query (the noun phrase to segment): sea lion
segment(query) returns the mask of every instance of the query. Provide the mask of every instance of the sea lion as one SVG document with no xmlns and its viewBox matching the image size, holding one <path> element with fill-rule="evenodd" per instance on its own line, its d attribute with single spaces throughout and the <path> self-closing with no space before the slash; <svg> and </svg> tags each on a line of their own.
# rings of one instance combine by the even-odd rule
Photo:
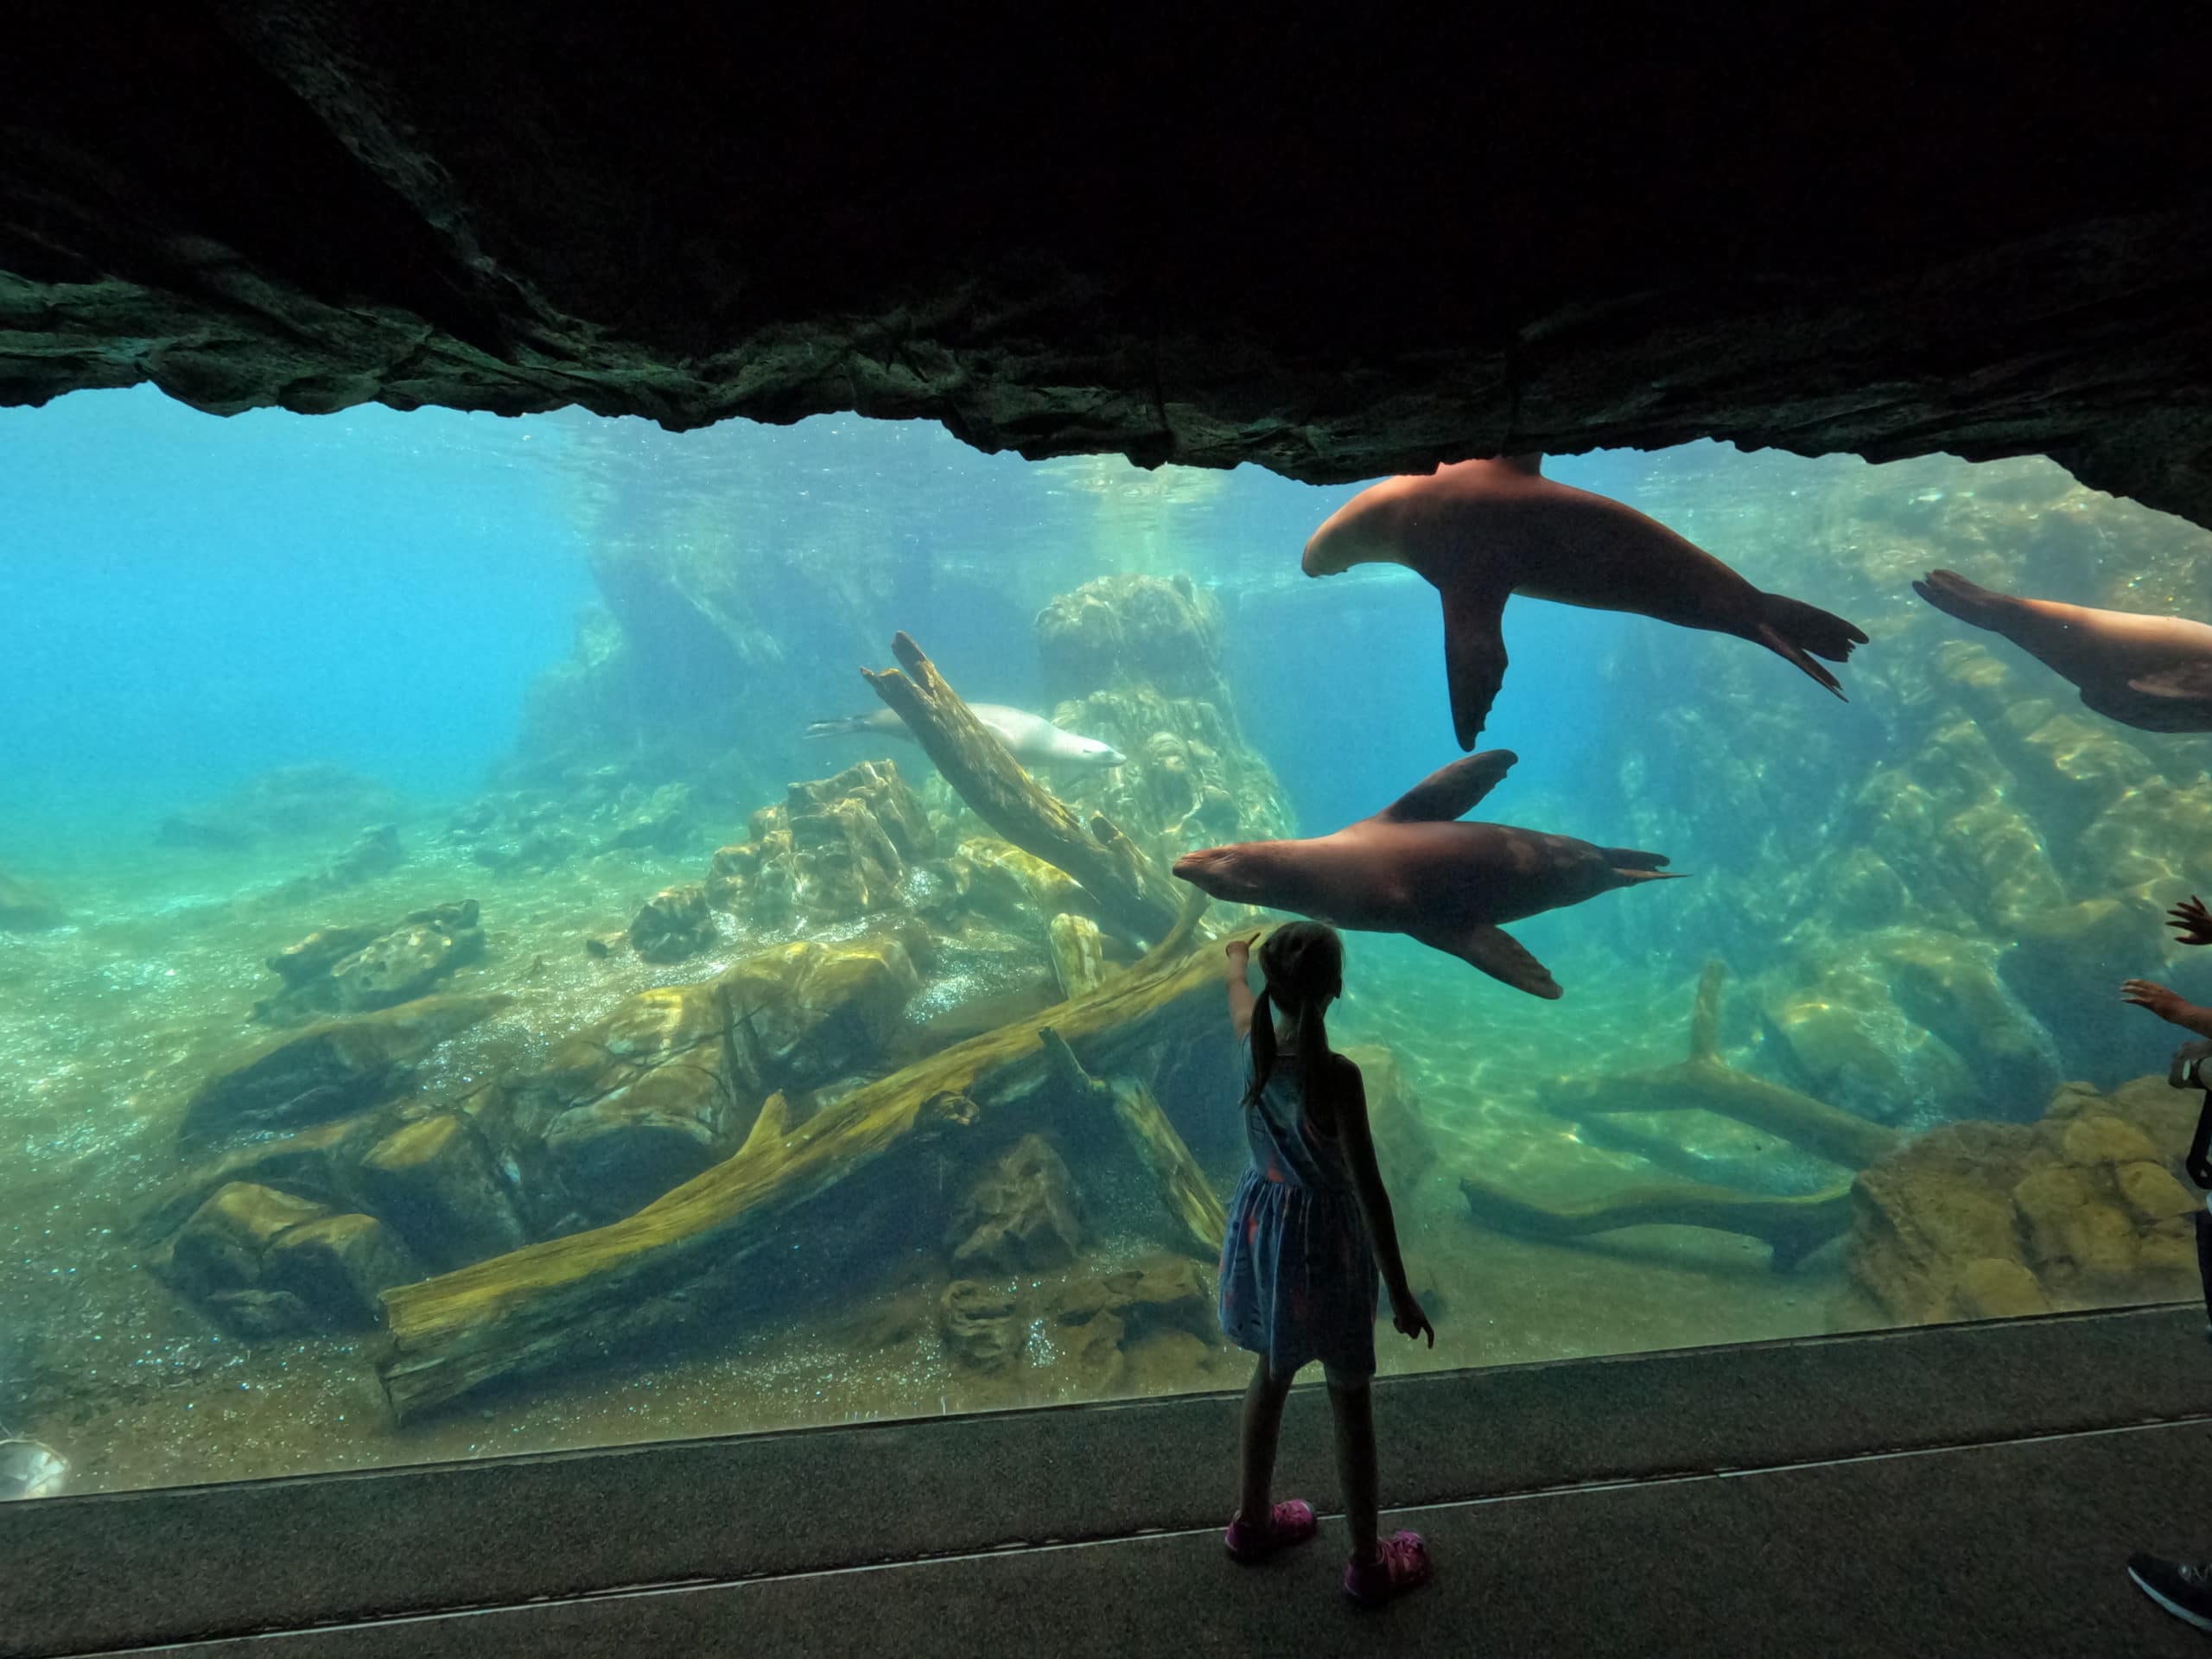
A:
<svg viewBox="0 0 2212 1659">
<path fill-rule="evenodd" d="M 2153 732 L 2212 732 L 2212 626 L 2183 619 L 2085 607 L 2050 601 L 2014 597 L 1982 588 L 1952 571 L 1939 569 L 1912 585 L 1919 595 L 1944 613 L 2007 639 L 2078 688 L 2083 705 L 2122 724 Z"/>
<path fill-rule="evenodd" d="M 1669 861 L 1662 855 L 1495 823 L 1456 822 L 1489 792 L 1516 760 L 1511 751 L 1479 753 L 1442 767 L 1382 811 L 1324 837 L 1224 845 L 1186 854 L 1174 863 L 1173 874 L 1219 899 L 1296 912 L 1348 930 L 1402 932 L 1533 995 L 1556 1000 L 1563 991 L 1543 965 L 1497 925 L 1576 903 L 1614 888 L 1675 877 L 1658 868 Z"/>
<path fill-rule="evenodd" d="M 1077 767 L 1109 768 L 1126 765 L 1126 756 L 1108 743 L 1073 734 L 1034 714 L 1002 705 L 977 702 L 967 705 L 981 724 L 992 731 L 1025 766 L 1052 763 Z M 807 735 L 816 738 L 862 733 L 912 740 L 912 733 L 895 712 L 887 707 L 865 714 L 811 722 Z"/>
<path fill-rule="evenodd" d="M 1363 563 L 1393 563 L 1414 569 L 1442 594 L 1448 680 L 1457 741 L 1470 751 L 1482 730 L 1508 665 L 1500 624 L 1505 601 L 1514 592 L 1579 607 L 1637 613 L 1683 626 L 1734 634 L 1775 651 L 1840 699 L 1841 686 L 1812 656 L 1842 661 L 1868 637 L 1854 625 L 1802 601 L 1758 589 L 1730 567 L 1655 520 L 1623 503 L 1543 478 L 1540 456 L 1528 455 L 1444 465 L 1430 474 L 1393 477 L 1368 488 L 1333 513 L 1306 543 L 1301 565 L 1306 575 L 1328 575 Z"/>
</svg>

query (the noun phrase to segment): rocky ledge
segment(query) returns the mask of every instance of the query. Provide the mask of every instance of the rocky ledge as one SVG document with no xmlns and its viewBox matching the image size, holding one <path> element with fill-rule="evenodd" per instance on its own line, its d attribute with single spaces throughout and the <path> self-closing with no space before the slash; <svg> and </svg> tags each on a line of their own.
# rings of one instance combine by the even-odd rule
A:
<svg viewBox="0 0 2212 1659">
<path fill-rule="evenodd" d="M 0 67 L 0 403 L 149 381 L 199 409 L 330 411 L 367 401 L 518 412 L 577 405 L 686 429 L 736 414 L 777 422 L 831 410 L 936 418 L 979 448 L 1268 468 L 1314 481 L 1346 480 L 1478 453 L 1666 445 L 1703 435 L 1808 453 L 2051 454 L 2088 482 L 2212 524 L 2212 207 L 2196 188 L 2206 140 L 2197 76 L 2204 25 L 2015 30 L 1966 9 L 1899 26 L 1880 9 L 1823 15 L 1814 52 L 1796 15 L 1685 32 L 1669 17 L 1547 22 L 1397 41 L 1368 18 L 1345 43 L 1191 16 L 1017 66 L 1009 42 L 923 17 L 855 29 L 690 3 L 659 9 L 649 30 L 614 10 L 529 31 L 487 0 L 365 9 L 251 0 L 92 26 L 79 6 L 37 0 L 15 10 Z"/>
</svg>

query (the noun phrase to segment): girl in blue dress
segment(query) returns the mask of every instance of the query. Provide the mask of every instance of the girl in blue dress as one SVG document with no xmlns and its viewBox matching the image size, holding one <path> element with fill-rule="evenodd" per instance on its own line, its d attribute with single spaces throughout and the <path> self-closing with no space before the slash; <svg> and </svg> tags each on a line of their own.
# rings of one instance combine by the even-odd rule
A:
<svg viewBox="0 0 2212 1659">
<path fill-rule="evenodd" d="M 1241 1504 L 1225 1535 L 1230 1554 L 1248 1562 L 1311 1539 L 1319 1529 L 1313 1507 L 1301 1499 L 1271 1503 L 1270 1485 L 1283 1407 L 1295 1373 L 1310 1362 L 1323 1364 L 1335 1424 L 1337 1456 L 1352 1547 L 1343 1587 L 1356 1602 L 1376 1605 L 1426 1580 L 1430 1568 L 1424 1540 L 1408 1530 L 1379 1540 L 1376 1460 L 1370 1405 L 1378 1271 L 1399 1332 L 1433 1344 L 1433 1330 L 1407 1282 L 1390 1204 L 1376 1167 L 1359 1068 L 1329 1049 L 1324 1014 L 1342 989 L 1343 942 L 1332 927 L 1300 920 L 1270 932 L 1257 952 L 1265 985 L 1255 998 L 1248 983 L 1249 941 L 1230 941 L 1224 959 L 1231 1020 L 1247 1054 L 1243 1114 L 1252 1160 L 1230 1205 L 1220 1273 L 1219 1320 L 1227 1336 L 1259 1357 L 1243 1411 Z"/>
</svg>

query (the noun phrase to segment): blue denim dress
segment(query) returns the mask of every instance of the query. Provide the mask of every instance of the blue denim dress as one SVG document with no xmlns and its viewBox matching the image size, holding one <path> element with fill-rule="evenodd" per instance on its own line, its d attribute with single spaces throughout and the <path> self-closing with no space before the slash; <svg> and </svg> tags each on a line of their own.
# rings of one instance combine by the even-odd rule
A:
<svg viewBox="0 0 2212 1659">
<path fill-rule="evenodd" d="M 1379 1300 L 1379 1274 L 1351 1176 L 1335 1137 L 1313 1135 L 1305 1127 L 1301 1102 L 1304 1072 L 1303 1057 L 1279 1054 L 1264 1091 L 1244 1112 L 1251 1162 L 1230 1203 L 1220 1271 L 1218 1317 L 1223 1332 L 1241 1348 L 1264 1356 L 1278 1377 L 1318 1359 L 1340 1377 L 1370 1377 L 1376 1369 L 1374 1330 Z M 1253 1064 L 1248 1038 L 1243 1051 L 1243 1077 L 1249 1089 Z"/>
</svg>

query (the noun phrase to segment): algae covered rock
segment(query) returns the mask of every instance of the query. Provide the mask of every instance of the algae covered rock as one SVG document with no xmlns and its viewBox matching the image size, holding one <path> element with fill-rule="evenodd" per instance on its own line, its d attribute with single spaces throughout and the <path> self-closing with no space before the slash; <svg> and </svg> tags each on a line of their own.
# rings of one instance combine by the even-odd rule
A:
<svg viewBox="0 0 2212 1659">
<path fill-rule="evenodd" d="M 270 1243 L 262 1262 L 262 1283 L 269 1289 L 293 1296 L 327 1329 L 340 1331 L 372 1329 L 382 1324 L 381 1294 L 397 1285 L 416 1281 L 424 1275 L 403 1243 L 378 1219 L 361 1213 L 319 1217 L 289 1228 Z"/>
<path fill-rule="evenodd" d="M 0 870 L 0 932 L 31 932 L 52 931 L 67 925 L 67 917 L 56 902 L 41 888 Z"/>
<path fill-rule="evenodd" d="M 2188 1296 L 2196 1287 L 2193 1217 L 2202 1200 L 2177 1179 L 2177 1163 L 2189 1140 L 2177 1114 L 2142 1085 L 2131 1085 L 2125 1100 L 2069 1083 L 2056 1092 L 2044 1117 L 2034 1124 L 1954 1123 L 1917 1138 L 1860 1174 L 1853 1188 L 1853 1227 L 1846 1257 L 1854 1284 L 1887 1316 L 1906 1324 Z"/>
<path fill-rule="evenodd" d="M 714 906 L 759 925 L 795 919 L 815 925 L 848 920 L 905 907 L 905 884 L 914 867 L 934 855 L 935 837 L 926 814 L 892 760 L 863 761 L 829 779 L 790 785 L 784 803 L 753 814 L 749 841 L 718 851 L 708 878 L 708 894 Z"/>
<path fill-rule="evenodd" d="M 629 925 L 626 938 L 640 959 L 652 963 L 666 964 L 704 953 L 718 944 L 721 938 L 708 904 L 704 884 L 687 883 L 661 890 L 645 904 Z"/>
<path fill-rule="evenodd" d="M 734 1040 L 728 991 L 717 982 L 651 989 L 629 998 L 605 1019 L 556 1045 L 543 1071 L 513 1084 L 524 1121 L 540 1136 L 563 1190 L 585 1216 L 603 1221 L 631 1213 L 734 1152 L 756 1115 L 765 1090 Z"/>
<path fill-rule="evenodd" d="M 976 1280 L 954 1280 L 943 1293 L 939 1306 L 939 1330 L 948 1354 L 959 1363 L 989 1374 L 1009 1369 L 1021 1350 L 1024 1330 L 1017 1316 L 1016 1297 L 1010 1292 Z"/>
<path fill-rule="evenodd" d="M 328 1214 L 325 1206 L 269 1186 L 249 1182 L 233 1182 L 220 1188 L 191 1217 L 167 1248 L 166 1272 L 173 1283 L 188 1294 L 205 1299 L 223 1292 L 253 1287 L 259 1282 L 261 1260 L 267 1248 L 289 1230 Z"/>
<path fill-rule="evenodd" d="M 245 1062 L 208 1078 L 187 1103 L 181 1135 L 188 1146 L 222 1137 L 298 1126 L 348 1115 L 397 1094 L 404 1082 L 404 1069 L 449 1038 L 510 1007 L 512 998 L 498 995 L 429 996 L 378 1012 L 325 1021 L 269 1046 Z"/>
<path fill-rule="evenodd" d="M 797 1092 L 849 1075 L 884 1050 L 921 982 L 914 956 L 926 950 L 926 936 L 912 926 L 836 943 L 795 942 L 734 963 L 718 981 L 753 1063 L 771 1087 Z"/>
<path fill-rule="evenodd" d="M 969 1273 L 1018 1274 L 1062 1266 L 1073 1260 L 1083 1239 L 1074 1179 L 1059 1154 L 1041 1135 L 1027 1135 L 979 1173 L 955 1208 L 945 1241 L 955 1268 Z"/>
<path fill-rule="evenodd" d="M 373 1012 L 424 997 L 443 979 L 483 956 L 486 943 L 476 900 L 467 899 L 411 912 L 395 925 L 362 925 L 323 927 L 268 958 L 268 966 L 285 984 L 282 993 L 257 1005 L 256 1017 L 276 1023 L 292 1023 L 325 1014 Z"/>
<path fill-rule="evenodd" d="M 378 1142 L 361 1161 L 361 1181 L 377 1211 L 405 1241 L 413 1253 L 440 1273 L 520 1248 L 528 1240 L 512 1192 L 477 1128 L 464 1116 L 450 1112 L 434 1114 L 408 1123 Z"/>
</svg>

